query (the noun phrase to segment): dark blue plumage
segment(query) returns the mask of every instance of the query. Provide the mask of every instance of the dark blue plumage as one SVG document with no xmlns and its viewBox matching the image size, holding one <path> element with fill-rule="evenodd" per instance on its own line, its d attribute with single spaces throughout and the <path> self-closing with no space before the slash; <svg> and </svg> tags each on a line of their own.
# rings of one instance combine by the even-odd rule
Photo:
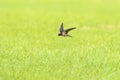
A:
<svg viewBox="0 0 120 80">
<path fill-rule="evenodd" d="M 65 36 L 71 37 L 73 36 L 68 35 L 68 32 L 74 29 L 77 29 L 74 27 L 75 28 L 71 28 L 64 30 L 63 22 L 60 26 L 60 34 L 59 32 L 58 36 L 62 36 L 67 37 Z"/>
</svg>

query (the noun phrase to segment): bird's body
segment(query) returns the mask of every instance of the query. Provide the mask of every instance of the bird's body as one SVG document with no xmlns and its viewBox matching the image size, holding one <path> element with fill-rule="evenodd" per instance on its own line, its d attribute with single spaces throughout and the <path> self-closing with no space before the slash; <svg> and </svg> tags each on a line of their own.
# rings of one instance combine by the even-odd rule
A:
<svg viewBox="0 0 120 80">
<path fill-rule="evenodd" d="M 71 37 L 73 36 L 68 35 L 68 32 L 74 29 L 77 29 L 74 27 L 75 28 L 71 28 L 64 30 L 63 26 L 63 22 L 60 26 L 60 34 L 59 32 L 58 36 Z"/>
</svg>

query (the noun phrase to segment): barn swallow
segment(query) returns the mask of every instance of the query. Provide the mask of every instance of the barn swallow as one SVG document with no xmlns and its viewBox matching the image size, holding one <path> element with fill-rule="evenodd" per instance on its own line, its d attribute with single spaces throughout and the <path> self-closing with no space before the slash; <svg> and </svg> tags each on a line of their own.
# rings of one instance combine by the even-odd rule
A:
<svg viewBox="0 0 120 80">
<path fill-rule="evenodd" d="M 77 29 L 74 27 L 75 28 L 71 28 L 64 30 L 63 26 L 63 22 L 60 26 L 60 34 L 59 32 L 58 36 L 71 37 L 73 36 L 69 35 L 68 36 L 68 32 L 74 29 Z"/>
</svg>

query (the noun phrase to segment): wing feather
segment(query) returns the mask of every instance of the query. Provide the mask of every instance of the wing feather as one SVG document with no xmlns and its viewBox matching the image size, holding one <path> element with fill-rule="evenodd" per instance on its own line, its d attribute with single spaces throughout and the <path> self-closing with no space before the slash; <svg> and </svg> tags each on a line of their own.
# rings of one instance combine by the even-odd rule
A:
<svg viewBox="0 0 120 80">
<path fill-rule="evenodd" d="M 64 30 L 63 25 L 63 22 L 60 26 L 60 32 L 61 34 Z"/>
<path fill-rule="evenodd" d="M 77 28 L 75 28 L 74 26 L 74 28 L 70 28 L 65 30 L 66 34 L 67 33 L 72 30 Z"/>
</svg>

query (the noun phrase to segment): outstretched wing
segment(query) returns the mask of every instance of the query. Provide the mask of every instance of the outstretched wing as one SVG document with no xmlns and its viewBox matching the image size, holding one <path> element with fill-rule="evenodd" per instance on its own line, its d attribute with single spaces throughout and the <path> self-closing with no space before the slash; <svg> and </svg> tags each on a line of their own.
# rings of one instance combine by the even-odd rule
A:
<svg viewBox="0 0 120 80">
<path fill-rule="evenodd" d="M 74 26 L 74 28 L 70 28 L 65 30 L 66 34 L 70 31 L 77 28 L 75 28 Z"/>
<path fill-rule="evenodd" d="M 63 25 L 63 22 L 60 26 L 60 32 L 61 34 L 64 30 Z"/>
</svg>

